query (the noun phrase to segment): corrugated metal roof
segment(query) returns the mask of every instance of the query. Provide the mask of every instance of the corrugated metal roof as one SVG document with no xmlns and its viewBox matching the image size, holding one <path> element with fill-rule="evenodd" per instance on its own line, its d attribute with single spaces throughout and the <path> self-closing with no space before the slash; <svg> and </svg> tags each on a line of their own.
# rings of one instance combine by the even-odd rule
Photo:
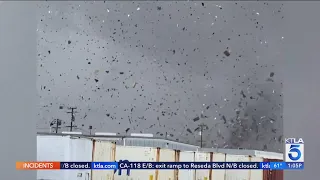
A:
<svg viewBox="0 0 320 180">
<path fill-rule="evenodd" d="M 107 141 L 113 142 L 119 145 L 130 146 L 152 147 L 156 147 L 172 149 L 188 151 L 196 151 L 200 147 L 194 145 L 186 144 L 170 140 L 153 137 L 149 137 L 131 136 L 116 136 L 96 135 L 84 135 L 72 134 L 68 134 L 42 133 L 38 133 L 38 135 L 62 136 L 69 136 L 83 138 L 87 138 L 96 140 Z"/>
<path fill-rule="evenodd" d="M 221 153 L 237 155 L 246 155 L 251 156 L 262 157 L 272 159 L 283 159 L 283 155 L 282 153 L 270 152 L 254 150 L 238 149 L 228 149 L 210 148 L 199 148 L 198 151 L 205 152 L 210 152 Z"/>
<path fill-rule="evenodd" d="M 147 139 L 160 140 L 164 140 L 172 142 L 180 143 L 181 144 L 185 144 L 183 143 L 182 143 L 168 139 L 164 139 L 159 137 L 144 137 L 136 136 L 118 135 L 117 136 L 111 135 L 96 135 L 74 134 L 69 134 L 53 133 L 39 132 L 36 134 L 41 135 L 59 136 L 75 136 L 84 138 L 99 139 L 106 139 L 104 138 L 111 139 L 122 139 L 124 138 L 129 139 L 127 138 L 134 139 Z"/>
<path fill-rule="evenodd" d="M 187 151 L 198 151 L 196 150 L 200 147 L 197 146 L 181 143 L 169 140 L 163 139 L 145 139 L 139 138 L 141 139 L 133 138 L 125 138 L 125 145 L 128 146 L 134 146 L 153 147 L 157 147 L 171 149 Z"/>
<path fill-rule="evenodd" d="M 201 148 L 198 146 L 182 143 L 167 139 L 163 139 L 156 137 L 150 137 L 128 136 L 120 136 L 122 135 L 114 136 L 94 135 L 66 134 L 44 133 L 37 133 L 38 135 L 61 136 L 68 136 L 81 138 L 85 138 L 104 141 L 108 141 L 116 143 L 117 145 L 130 146 L 153 147 L 155 147 L 171 149 L 187 151 L 192 151 L 211 152 L 228 154 L 239 155 L 246 155 L 250 156 L 263 157 L 271 159 L 283 159 L 283 154 L 281 153 L 269 152 L 253 150 L 237 149 L 230 149 L 208 148 Z"/>
<path fill-rule="evenodd" d="M 263 151 L 259 151 L 255 150 L 255 156 L 258 157 L 262 157 L 270 159 L 282 159 L 282 160 L 284 159 L 284 155 L 281 153 L 269 152 Z"/>
<path fill-rule="evenodd" d="M 208 152 L 223 153 L 228 154 L 241 155 L 245 155 L 254 156 L 255 152 L 255 150 L 251 150 L 237 149 L 227 149 L 211 148 L 199 148 L 198 151 L 204 152 Z"/>
</svg>

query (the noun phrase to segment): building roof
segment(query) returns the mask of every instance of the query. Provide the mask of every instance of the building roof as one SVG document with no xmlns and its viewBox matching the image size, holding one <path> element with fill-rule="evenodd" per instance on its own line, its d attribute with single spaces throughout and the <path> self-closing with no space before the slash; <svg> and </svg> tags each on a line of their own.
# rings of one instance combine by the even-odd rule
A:
<svg viewBox="0 0 320 180">
<path fill-rule="evenodd" d="M 168 139 L 157 137 L 143 137 L 137 136 L 115 135 L 117 136 L 109 135 L 92 135 L 76 134 L 72 133 L 68 134 L 66 132 L 62 133 L 47 133 L 39 132 L 38 135 L 45 136 L 68 136 L 80 138 L 87 138 L 89 139 L 110 141 L 120 145 L 129 146 L 155 147 L 165 148 L 172 149 L 188 151 L 192 151 L 209 152 L 229 154 L 238 155 L 244 155 L 260 157 L 271 159 L 283 159 L 283 154 L 281 153 L 270 152 L 253 150 L 239 149 L 231 149 L 209 148 L 201 148 L 198 146 L 183 143 Z"/>
</svg>

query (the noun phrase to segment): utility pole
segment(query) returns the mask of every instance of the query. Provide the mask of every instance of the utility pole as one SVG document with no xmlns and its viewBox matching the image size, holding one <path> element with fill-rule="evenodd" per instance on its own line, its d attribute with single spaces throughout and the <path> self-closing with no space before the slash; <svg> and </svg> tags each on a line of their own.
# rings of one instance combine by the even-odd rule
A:
<svg viewBox="0 0 320 180">
<path fill-rule="evenodd" d="M 200 131 L 201 135 L 200 133 L 201 139 L 200 142 L 201 140 L 200 148 L 204 147 L 203 146 L 203 126 L 201 124 L 200 128 L 202 129 Z"/>
<path fill-rule="evenodd" d="M 78 112 L 74 111 L 74 110 L 78 108 L 75 107 L 69 107 L 68 109 L 72 110 L 70 112 L 66 112 L 71 114 L 71 117 L 70 126 L 66 126 L 69 127 L 70 127 L 70 132 L 72 132 L 73 128 L 74 127 L 78 127 L 74 125 L 73 124 L 74 120 L 75 122 L 75 118 L 74 114 Z"/>
<path fill-rule="evenodd" d="M 209 127 L 205 124 L 201 123 L 203 124 L 199 124 L 197 128 L 194 130 L 197 131 L 200 133 L 200 148 L 204 147 L 203 146 L 203 133 L 204 131 L 209 129 Z"/>
<path fill-rule="evenodd" d="M 62 123 L 63 122 L 59 119 L 55 119 L 50 123 L 50 127 L 51 127 L 55 124 L 57 126 L 53 127 L 55 129 L 55 133 L 58 133 L 58 129 L 62 128 L 60 127 Z"/>
<path fill-rule="evenodd" d="M 56 122 L 56 135 L 58 133 L 59 123 L 61 121 L 57 119 Z"/>
</svg>

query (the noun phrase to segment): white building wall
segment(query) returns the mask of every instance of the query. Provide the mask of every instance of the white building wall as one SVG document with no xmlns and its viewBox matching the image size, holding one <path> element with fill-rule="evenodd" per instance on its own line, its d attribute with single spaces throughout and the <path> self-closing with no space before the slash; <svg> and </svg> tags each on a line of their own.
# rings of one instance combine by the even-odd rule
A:
<svg viewBox="0 0 320 180">
<path fill-rule="evenodd" d="M 175 152 L 174 150 L 164 149 L 160 149 L 159 158 L 159 162 L 175 162 L 176 160 L 175 156 Z M 175 171 L 173 170 L 159 170 L 158 173 L 158 179 L 174 180 L 174 175 Z"/>
<path fill-rule="evenodd" d="M 108 162 L 115 161 L 115 145 L 112 143 L 105 141 L 94 141 L 93 148 L 93 161 L 96 162 Z M 112 170 L 92 170 L 92 180 L 113 180 L 114 174 Z"/>
<path fill-rule="evenodd" d="M 68 155 L 66 151 L 69 149 L 68 144 L 69 138 L 67 137 L 53 136 L 37 136 L 37 161 L 67 161 L 68 157 Z M 48 170 L 44 171 L 37 171 L 37 179 L 54 180 L 66 180 L 68 172 L 64 171 L 52 170 Z"/>
<path fill-rule="evenodd" d="M 210 162 L 210 153 L 206 152 L 196 152 L 195 155 L 195 162 Z M 204 170 L 195 170 L 196 174 L 196 180 L 209 180 L 209 176 L 210 170 L 206 170 L 208 169 Z"/>
<path fill-rule="evenodd" d="M 135 147 L 121 146 L 117 146 L 116 151 L 116 161 L 122 160 L 126 160 L 136 162 L 154 162 L 156 161 L 157 149 L 148 147 Z M 126 176 L 126 171 L 123 170 L 121 176 L 119 176 L 117 172 L 114 176 L 114 180 L 149 180 L 151 179 L 155 180 L 155 170 L 131 170 L 130 173 L 130 177 Z M 97 180 L 99 179 L 95 179 L 93 180 Z"/>
<path fill-rule="evenodd" d="M 76 161 L 89 162 L 93 161 L 98 162 L 106 162 L 124 160 L 146 162 L 153 162 L 157 161 L 162 162 L 167 161 L 174 162 L 178 161 L 183 162 L 244 162 L 263 162 L 264 158 L 282 159 L 282 154 L 257 151 L 253 151 L 255 154 L 251 157 L 246 151 L 245 155 L 241 155 L 241 150 L 235 154 L 200 152 L 192 152 L 180 151 L 179 153 L 174 150 L 164 149 L 159 149 L 152 147 L 115 146 L 116 144 L 106 141 L 102 141 L 98 140 L 94 141 L 84 138 L 76 138 L 68 136 L 47 136 L 37 136 L 37 161 Z M 126 172 L 124 170 L 120 176 L 112 170 L 46 170 L 38 171 L 37 179 L 50 180 L 263 180 L 263 170 L 212 170 L 137 170 L 130 170 L 130 176 L 126 176 Z"/>
<path fill-rule="evenodd" d="M 250 170 L 250 180 L 260 179 L 262 180 L 263 178 L 263 171 L 261 170 Z M 263 158 L 259 157 L 251 157 L 251 162 L 263 162 Z"/>
<path fill-rule="evenodd" d="M 184 180 L 195 180 L 193 179 L 197 176 L 195 176 L 195 170 L 191 170 L 183 169 L 184 170 L 179 170 L 178 175 L 179 179 Z M 182 162 L 194 162 L 195 160 L 195 152 L 180 152 L 180 154 L 179 161 Z"/>
<path fill-rule="evenodd" d="M 92 162 L 92 141 L 88 139 L 72 139 L 68 136 L 37 136 L 37 161 L 61 161 L 59 162 L 68 161 L 73 161 Z M 64 170 L 43 170 L 37 172 L 37 179 L 54 180 L 90 180 L 88 179 L 91 175 L 91 170 L 74 170 L 70 171 Z"/>
<path fill-rule="evenodd" d="M 90 162 L 92 161 L 92 141 L 88 139 L 69 139 L 69 145 L 68 143 L 69 149 L 69 159 L 68 161 Z M 67 180 L 90 180 L 91 176 L 91 170 L 69 170 L 67 174 Z"/>
<path fill-rule="evenodd" d="M 226 170 L 222 169 L 218 170 L 212 170 L 212 180 L 220 180 L 220 179 L 224 180 L 225 176 Z M 221 153 L 213 153 L 213 156 L 212 161 L 215 162 L 225 162 L 226 156 L 225 154 Z"/>
<path fill-rule="evenodd" d="M 250 170 L 226 170 L 226 176 L 225 180 L 250 180 Z M 243 155 L 228 155 L 227 153 L 225 162 L 250 162 L 250 160 L 249 156 Z"/>
</svg>

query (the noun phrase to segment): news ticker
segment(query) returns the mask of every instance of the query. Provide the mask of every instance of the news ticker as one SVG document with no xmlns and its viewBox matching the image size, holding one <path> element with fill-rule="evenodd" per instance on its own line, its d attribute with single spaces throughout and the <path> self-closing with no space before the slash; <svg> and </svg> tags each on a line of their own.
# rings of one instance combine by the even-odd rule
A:
<svg viewBox="0 0 320 180">
<path fill-rule="evenodd" d="M 126 170 L 153 169 L 190 169 L 252 169 L 261 169 L 284 170 L 299 170 L 304 169 L 304 162 L 130 162 L 126 160 L 117 162 L 16 162 L 16 169 L 21 170 L 63 170 L 82 169 L 105 170 L 114 170 L 115 172 L 118 170 Z"/>
</svg>

